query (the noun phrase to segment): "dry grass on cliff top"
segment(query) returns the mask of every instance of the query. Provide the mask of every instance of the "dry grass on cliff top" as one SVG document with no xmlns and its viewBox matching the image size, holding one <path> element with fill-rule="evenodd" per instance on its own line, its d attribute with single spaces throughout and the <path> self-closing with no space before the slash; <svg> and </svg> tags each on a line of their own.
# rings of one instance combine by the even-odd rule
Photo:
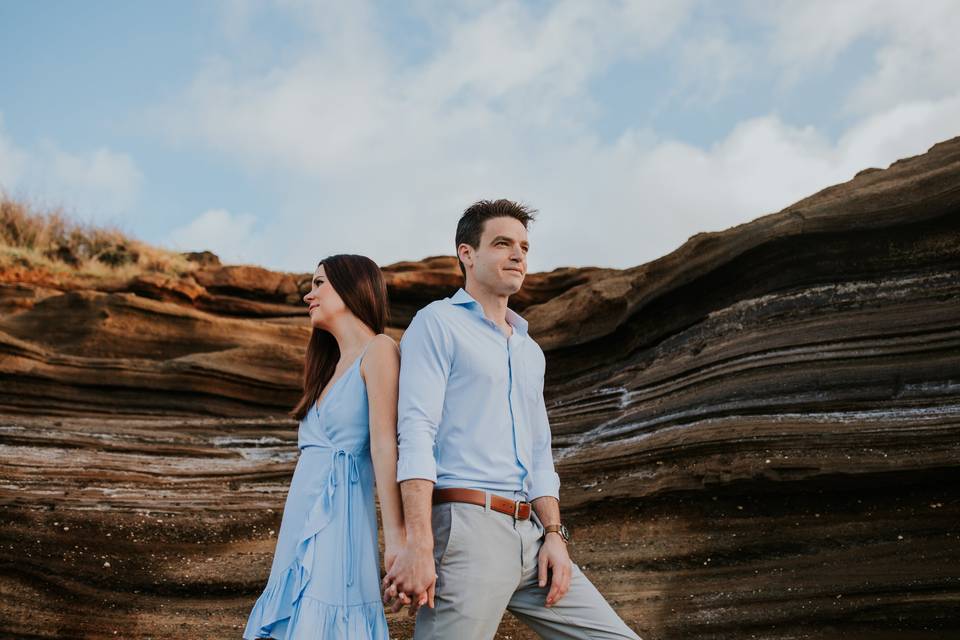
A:
<svg viewBox="0 0 960 640">
<path fill-rule="evenodd" d="M 94 279 L 126 279 L 144 273 L 154 273 L 179 276 L 194 270 L 197 265 L 178 252 L 157 248 L 132 238 L 118 229 L 81 223 L 71 219 L 60 209 L 43 210 L 0 193 L 0 271 L 31 272 L 45 272 L 55 276 L 75 276 Z"/>
</svg>

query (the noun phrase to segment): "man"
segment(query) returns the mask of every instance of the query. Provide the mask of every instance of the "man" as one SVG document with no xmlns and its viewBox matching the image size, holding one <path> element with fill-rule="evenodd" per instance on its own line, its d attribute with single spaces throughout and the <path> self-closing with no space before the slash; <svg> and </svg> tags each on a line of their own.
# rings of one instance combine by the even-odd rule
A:
<svg viewBox="0 0 960 640">
<path fill-rule="evenodd" d="M 399 451 L 398 472 L 405 514 L 406 542 L 383 581 L 385 601 L 396 610 L 408 602 L 417 615 L 414 639 L 492 639 L 506 609 L 547 638 L 637 638 L 569 558 L 559 507 L 559 480 L 553 465 L 549 425 L 543 398 L 544 354 L 527 332 L 527 322 L 507 307 L 508 298 L 520 289 L 527 269 L 527 226 L 534 212 L 509 200 L 479 201 L 463 212 L 456 233 L 457 254 L 466 285 L 452 297 L 433 302 L 418 312 L 402 338 L 398 420 Z"/>
</svg>

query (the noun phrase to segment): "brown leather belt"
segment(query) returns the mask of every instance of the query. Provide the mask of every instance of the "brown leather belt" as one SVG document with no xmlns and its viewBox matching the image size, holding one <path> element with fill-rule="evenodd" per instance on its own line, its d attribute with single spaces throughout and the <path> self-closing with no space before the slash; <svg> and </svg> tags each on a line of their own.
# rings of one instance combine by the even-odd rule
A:
<svg viewBox="0 0 960 640">
<path fill-rule="evenodd" d="M 460 488 L 434 489 L 433 496 L 433 503 L 437 504 L 449 502 L 461 502 L 485 507 L 486 492 L 481 490 Z M 530 502 L 511 500 L 490 492 L 490 509 L 506 514 L 518 520 L 525 520 L 530 518 L 531 506 Z"/>
</svg>

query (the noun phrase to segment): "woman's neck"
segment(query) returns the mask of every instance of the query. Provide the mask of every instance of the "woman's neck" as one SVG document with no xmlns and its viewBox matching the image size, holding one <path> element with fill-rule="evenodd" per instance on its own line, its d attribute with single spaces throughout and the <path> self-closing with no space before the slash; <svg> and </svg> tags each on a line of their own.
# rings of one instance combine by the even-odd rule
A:
<svg viewBox="0 0 960 640">
<path fill-rule="evenodd" d="M 365 324 L 354 316 L 350 315 L 337 321 L 327 329 L 336 340 L 341 354 L 341 361 L 345 358 L 352 360 L 355 355 L 359 354 L 376 334 Z"/>
</svg>

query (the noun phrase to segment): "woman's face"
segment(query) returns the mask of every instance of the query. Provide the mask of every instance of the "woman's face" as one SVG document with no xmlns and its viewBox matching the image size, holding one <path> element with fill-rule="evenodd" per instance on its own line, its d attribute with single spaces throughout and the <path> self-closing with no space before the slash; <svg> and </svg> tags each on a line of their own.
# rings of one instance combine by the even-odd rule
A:
<svg viewBox="0 0 960 640">
<path fill-rule="evenodd" d="M 327 279 L 322 263 L 317 268 L 313 278 L 311 290 L 303 298 L 308 306 L 308 312 L 312 326 L 323 329 L 328 328 L 333 318 L 347 310 L 341 298 Z"/>
</svg>

